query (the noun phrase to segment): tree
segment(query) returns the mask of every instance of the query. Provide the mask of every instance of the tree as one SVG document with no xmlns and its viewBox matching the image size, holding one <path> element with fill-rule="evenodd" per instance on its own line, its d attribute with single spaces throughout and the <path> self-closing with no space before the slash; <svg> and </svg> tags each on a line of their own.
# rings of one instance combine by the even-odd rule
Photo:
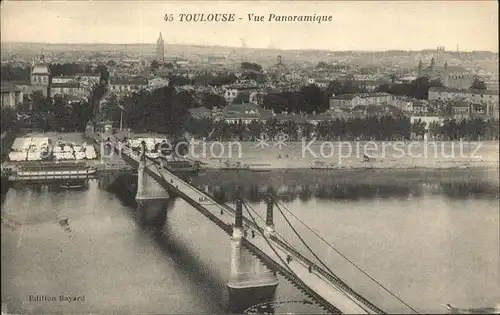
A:
<svg viewBox="0 0 500 315">
<path fill-rule="evenodd" d="M 331 65 L 330 65 L 323 61 L 320 61 L 316 66 L 317 69 L 327 69 L 332 68 Z"/>
<path fill-rule="evenodd" d="M 394 74 L 391 74 L 390 78 L 392 83 L 394 84 L 397 78 L 398 77 Z"/>
<path fill-rule="evenodd" d="M 222 97 L 222 96 L 207 92 L 202 95 L 201 101 L 201 105 L 209 109 L 213 109 L 214 107 L 221 108 L 225 107 L 227 104 L 226 100 Z"/>
<path fill-rule="evenodd" d="M 49 65 L 49 69 L 52 76 L 73 76 L 79 73 L 81 73 L 85 72 L 85 70 L 83 66 L 75 63 L 66 63 L 62 64 L 53 64 Z"/>
<path fill-rule="evenodd" d="M 16 112 L 14 108 L 10 107 L 3 107 L 1 110 L 1 115 L 0 120 L 1 118 L 1 123 L 0 128 L 1 126 L 1 132 L 4 132 L 12 129 L 15 125 L 17 121 Z"/>
<path fill-rule="evenodd" d="M 470 88 L 472 89 L 481 90 L 486 90 L 487 88 L 485 82 L 479 79 L 480 78 L 475 78 Z"/>
<path fill-rule="evenodd" d="M 314 85 L 310 85 L 302 88 L 301 91 L 306 108 L 303 109 L 309 113 L 314 111 L 320 113 L 318 112 L 323 112 L 329 107 L 326 105 L 328 102 L 325 96 L 325 92 L 321 90 L 318 86 Z"/>
<path fill-rule="evenodd" d="M 95 70 L 95 73 L 99 73 L 101 77 L 100 80 L 102 82 L 108 82 L 109 76 L 109 71 L 108 71 L 106 66 L 104 65 L 98 65 Z"/>
<path fill-rule="evenodd" d="M 197 101 L 195 93 L 192 91 L 188 91 L 184 90 L 177 93 L 176 94 L 178 100 L 185 108 L 189 109 L 199 107 L 200 104 Z"/>
<path fill-rule="evenodd" d="M 152 71 L 154 71 L 159 68 L 159 64 L 157 60 L 154 60 L 152 61 L 150 66 Z"/>
<path fill-rule="evenodd" d="M 186 131 L 190 133 L 199 137 L 206 138 L 209 136 L 209 133 L 212 128 L 214 123 L 212 119 L 205 118 L 201 119 L 195 119 L 191 117 L 189 117 L 184 125 Z"/>
<path fill-rule="evenodd" d="M 236 97 L 233 101 L 232 103 L 235 104 L 241 104 L 248 103 L 249 101 L 249 94 L 250 93 L 242 91 L 244 92 L 239 92 Z"/>
<path fill-rule="evenodd" d="M 197 104 L 193 94 L 189 92 L 177 93 L 174 87 L 170 86 L 166 86 L 152 91 L 143 90 L 127 96 L 123 99 L 123 106 L 126 113 L 124 116 L 124 123 L 128 126 L 136 131 L 143 132 L 147 131 L 164 133 L 176 136 L 180 136 L 184 132 L 186 123 L 189 117 L 188 106 L 193 106 L 189 104 Z"/>
<path fill-rule="evenodd" d="M 170 75 L 169 78 L 169 85 L 176 86 L 180 86 L 189 85 L 193 82 L 188 78 L 183 76 L 174 75 Z"/>
<path fill-rule="evenodd" d="M 253 71 L 260 72 L 262 71 L 262 67 L 259 64 L 246 62 L 242 62 L 241 65 L 241 69 L 244 71 L 249 70 Z"/>
<path fill-rule="evenodd" d="M 413 122 L 411 126 L 412 133 L 416 135 L 419 138 L 423 137 L 426 131 L 426 122 L 419 119 L 419 120 Z"/>
<path fill-rule="evenodd" d="M 23 68 L 19 67 L 15 67 L 9 64 L 8 65 L 2 66 L 1 69 L 1 79 L 3 82 L 8 81 L 22 81 L 26 82 L 30 80 L 30 69 L 29 67 Z"/>
</svg>

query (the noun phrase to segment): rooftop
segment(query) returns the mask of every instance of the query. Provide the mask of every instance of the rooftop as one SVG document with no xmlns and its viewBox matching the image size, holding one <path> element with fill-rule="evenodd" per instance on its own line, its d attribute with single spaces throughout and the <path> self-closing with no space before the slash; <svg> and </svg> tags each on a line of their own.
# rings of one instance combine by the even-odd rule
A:
<svg viewBox="0 0 500 315">
<path fill-rule="evenodd" d="M 14 85 L 10 84 L 2 84 L 1 87 L 1 93 L 19 92 L 21 92 L 21 89 Z"/>
<path fill-rule="evenodd" d="M 72 82 L 67 82 L 69 83 L 54 83 L 50 86 L 53 88 L 78 88 L 80 84 Z"/>
<path fill-rule="evenodd" d="M 110 80 L 110 84 L 113 85 L 146 85 L 148 84 L 147 80 L 146 80 L 142 78 L 111 78 Z"/>
<path fill-rule="evenodd" d="M 497 95 L 500 93 L 498 91 L 486 90 L 466 89 L 459 89 L 443 87 L 432 87 L 428 90 L 434 92 L 448 92 L 455 93 L 476 94 Z"/>
</svg>

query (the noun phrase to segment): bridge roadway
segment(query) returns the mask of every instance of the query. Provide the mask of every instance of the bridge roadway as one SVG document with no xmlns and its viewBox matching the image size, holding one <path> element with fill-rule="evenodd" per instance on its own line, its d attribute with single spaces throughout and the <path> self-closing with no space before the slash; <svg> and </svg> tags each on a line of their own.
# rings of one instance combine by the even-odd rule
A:
<svg viewBox="0 0 500 315">
<path fill-rule="evenodd" d="M 340 285 L 337 279 L 316 265 L 310 272 L 309 267 L 312 263 L 285 244 L 274 237 L 264 237 L 264 229 L 245 217 L 244 222 L 244 229 L 252 229 L 259 232 L 252 238 L 243 238 L 244 245 L 265 263 L 272 265 L 322 303 L 326 308 L 335 313 L 360 314 L 375 314 L 383 312 L 350 289 Z M 166 188 L 172 189 L 190 204 L 229 234 L 235 217 L 235 210 L 226 205 L 219 204 L 208 195 L 194 187 L 165 169 L 159 167 L 155 161 L 148 159 L 149 163 L 145 167 L 146 172 Z M 138 166 L 140 159 L 136 153 L 113 139 L 112 143 L 117 152 L 121 149 L 122 157 L 134 166 Z M 287 264 L 284 260 L 288 254 L 293 259 Z M 200 203 L 200 197 L 204 197 L 204 201 Z"/>
</svg>

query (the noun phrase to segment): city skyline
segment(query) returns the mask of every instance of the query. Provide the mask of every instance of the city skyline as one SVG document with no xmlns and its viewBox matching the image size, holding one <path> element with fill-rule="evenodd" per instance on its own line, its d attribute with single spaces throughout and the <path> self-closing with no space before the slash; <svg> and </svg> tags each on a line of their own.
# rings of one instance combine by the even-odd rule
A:
<svg viewBox="0 0 500 315">
<path fill-rule="evenodd" d="M 90 2 L 71 1 L 65 2 L 40 2 L 4 1 L 1 9 L 2 42 L 52 43 L 57 44 L 154 44 L 161 31 L 165 44 L 240 47 L 287 50 L 370 51 L 401 50 L 424 50 L 444 46 L 449 51 L 455 51 L 457 47 L 461 51 L 489 51 L 498 52 L 498 13 L 495 1 L 453 2 L 323 2 L 319 3 L 289 2 L 247 2 L 241 3 L 229 2 L 126 2 L 117 7 L 115 2 L 104 1 Z M 210 13 L 233 13 L 242 18 L 230 23 L 167 22 L 163 20 L 164 14 L 197 13 Z M 248 22 L 248 13 L 267 15 L 273 13 L 277 15 L 297 15 L 302 14 L 333 15 L 332 22 L 313 23 L 301 22 L 290 23 L 262 22 Z M 36 19 L 40 23 L 31 23 Z"/>
</svg>

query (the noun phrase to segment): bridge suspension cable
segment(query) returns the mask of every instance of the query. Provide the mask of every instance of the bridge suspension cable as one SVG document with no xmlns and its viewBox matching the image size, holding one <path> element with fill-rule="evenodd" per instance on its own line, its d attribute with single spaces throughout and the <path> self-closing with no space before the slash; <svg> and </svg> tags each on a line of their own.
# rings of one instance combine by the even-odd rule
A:
<svg viewBox="0 0 500 315">
<path fill-rule="evenodd" d="M 342 282 L 319 257 L 318 257 L 293 226 L 279 206 L 281 206 L 314 235 L 348 262 L 380 287 L 407 307 L 414 312 L 418 314 L 418 312 L 408 304 L 375 279 L 352 261 L 344 254 L 338 250 L 331 244 L 328 242 L 306 224 L 283 204 L 274 198 L 275 204 L 285 220 L 288 226 L 290 226 L 294 233 L 308 250 L 332 276 L 336 278 Z M 275 254 L 293 275 L 297 276 L 294 272 L 277 252 L 275 248 L 264 234 L 263 229 L 259 228 L 258 230 L 268 245 Z M 246 202 L 243 203 L 243 204 L 255 226 L 259 227 Z M 291 248 L 294 248 L 284 237 L 275 231 L 275 235 L 279 236 L 280 241 L 284 243 Z M 158 172 L 164 181 L 166 180 L 159 168 L 158 163 L 151 159 Z M 263 219 L 252 207 L 252 211 L 263 221 Z"/>
<path fill-rule="evenodd" d="M 412 307 L 391 291 L 369 274 L 351 260 L 344 254 L 333 246 L 332 244 L 327 241 L 311 228 L 302 220 L 291 211 L 282 203 L 278 200 L 275 199 L 275 202 L 280 210 L 279 204 L 281 204 L 286 211 L 290 214 L 307 229 L 330 248 L 333 250 L 358 270 L 366 276 L 384 290 L 403 304 L 418 315 L 420 313 Z M 284 216 L 287 221 L 287 223 L 291 226 L 288 220 Z M 293 227 L 291 228 L 296 230 Z"/>
<path fill-rule="evenodd" d="M 282 263 L 289 271 L 292 274 L 296 277 L 298 278 L 298 277 L 291 267 L 290 267 L 276 250 L 272 244 L 268 239 L 264 233 L 265 232 L 261 229 L 259 229 L 259 231 L 261 235 L 264 239 L 275 255 L 279 258 Z M 249 215 L 254 224 L 257 224 L 253 216 L 247 206 L 246 203 L 243 203 L 243 204 Z"/>
<path fill-rule="evenodd" d="M 275 202 L 278 209 L 288 225 L 289 225 L 295 234 L 301 241 L 303 244 L 310 252 L 328 272 L 330 276 L 331 276 L 336 280 L 336 284 L 341 286 L 347 292 L 341 291 L 345 296 L 356 303 L 357 299 L 370 308 L 378 313 L 384 313 L 383 311 L 359 295 L 353 290 L 344 283 L 323 261 L 310 247 L 300 235 L 296 229 L 293 226 L 281 209 L 279 205 Z M 346 292 L 352 293 L 355 296 L 352 296 Z"/>
<path fill-rule="evenodd" d="M 297 236 L 303 244 L 311 253 L 320 263 L 329 272 L 333 275 L 335 276 L 335 275 L 331 269 L 324 263 L 310 247 L 300 235 L 293 226 L 288 219 L 282 210 L 279 204 L 275 202 L 277 209 L 278 209 L 288 225 L 290 226 L 293 231 Z"/>
<path fill-rule="evenodd" d="M 292 246 L 287 239 L 287 238 L 280 233 L 279 232 L 275 226 L 274 231 L 274 235 L 278 238 L 284 243 L 289 246 L 292 247 Z M 246 207 L 248 207 L 260 220 L 261 221 L 265 224 L 265 219 L 249 204 L 245 202 Z M 286 235 L 286 230 L 285 233 Z"/>
</svg>

